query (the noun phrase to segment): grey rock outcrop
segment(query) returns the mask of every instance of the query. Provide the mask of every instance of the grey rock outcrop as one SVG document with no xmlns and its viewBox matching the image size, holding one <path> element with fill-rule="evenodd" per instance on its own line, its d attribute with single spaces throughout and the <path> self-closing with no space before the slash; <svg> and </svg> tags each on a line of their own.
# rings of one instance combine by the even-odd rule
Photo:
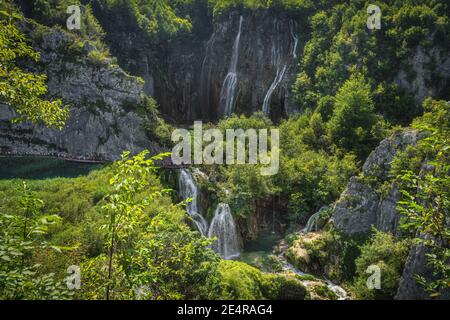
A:
<svg viewBox="0 0 450 320">
<path fill-rule="evenodd" d="M 66 32 L 55 29 L 46 29 L 41 40 L 33 44 L 41 54 L 40 65 L 32 68 L 45 73 L 48 77 L 48 96 L 62 98 L 65 103 L 71 106 L 70 115 L 64 129 L 60 131 L 30 124 L 13 125 L 8 121 L 16 115 L 8 106 L 0 105 L 0 152 L 4 154 L 27 155 L 55 155 L 65 157 L 80 157 L 107 160 L 116 160 L 124 150 L 136 152 L 145 148 L 155 151 L 157 145 L 148 139 L 143 128 L 144 119 L 132 110 L 141 104 L 142 84 L 138 78 L 127 75 L 124 71 L 107 60 L 103 61 L 91 61 L 88 56 L 89 52 L 96 49 L 85 45 L 82 52 L 72 52 L 68 51 L 73 40 Z"/>
<path fill-rule="evenodd" d="M 400 282 L 398 290 L 395 298 L 400 300 L 421 299 L 425 299 L 429 296 L 420 284 L 418 284 L 415 278 L 416 275 L 420 275 L 424 277 L 430 278 L 432 276 L 432 272 L 431 268 L 427 265 L 426 250 L 423 245 L 414 245 L 410 250 L 403 272 Z"/>
<path fill-rule="evenodd" d="M 435 46 L 430 49 L 426 49 L 422 47 L 418 46 L 409 60 L 414 76 L 407 76 L 410 71 L 400 70 L 395 80 L 400 86 L 413 95 L 417 104 L 419 104 L 427 97 L 434 97 L 449 94 L 444 90 L 448 90 L 448 83 L 450 76 L 450 57 L 445 49 L 438 46 Z"/>
<path fill-rule="evenodd" d="M 377 209 L 380 198 L 378 194 L 368 185 L 358 180 L 358 177 L 352 177 L 349 182 L 347 189 L 341 196 L 335 205 L 333 211 L 332 222 L 337 228 L 347 234 L 353 234 L 364 233 L 370 230 L 371 226 L 376 225 L 377 221 Z"/>
<path fill-rule="evenodd" d="M 392 161 L 396 153 L 404 150 L 407 146 L 415 144 L 424 136 L 416 131 L 408 130 L 395 134 L 391 137 L 382 141 L 378 147 L 371 153 L 364 164 L 362 176 L 351 178 L 346 190 L 335 204 L 331 220 L 336 228 L 349 235 L 367 233 L 373 227 L 384 232 L 388 232 L 398 236 L 400 232 L 398 226 L 400 217 L 396 208 L 401 195 L 394 181 L 385 192 L 378 191 L 373 181 L 384 182 L 389 180 L 388 176 Z M 433 271 L 427 263 L 427 249 L 422 245 L 413 245 L 407 258 L 395 298 L 400 300 L 411 299 L 428 299 L 429 295 L 417 281 L 415 276 L 419 275 L 427 279 L 433 279 Z M 450 292 L 447 290 L 441 294 L 440 299 L 450 299 Z M 427 170 L 425 165 L 423 170 Z"/>
<path fill-rule="evenodd" d="M 423 245 L 414 245 L 410 250 L 403 272 L 395 298 L 399 300 L 409 300 L 430 299 L 429 293 L 425 291 L 423 287 L 416 281 L 416 276 L 418 275 L 426 279 L 433 279 L 433 269 L 428 264 L 427 257 L 428 249 Z M 439 299 L 443 299 L 447 300 L 450 299 L 450 289 L 440 291 Z"/>
<path fill-rule="evenodd" d="M 397 234 L 398 216 L 396 208 L 396 204 L 401 194 L 393 183 L 386 195 L 382 195 L 369 181 L 373 180 L 382 181 L 387 181 L 392 160 L 397 152 L 405 150 L 407 146 L 416 144 L 421 135 L 415 130 L 409 130 L 396 133 L 393 136 L 382 141 L 378 147 L 370 154 L 363 166 L 363 172 L 361 177 L 352 177 L 349 182 L 347 188 L 336 203 L 333 210 L 332 221 L 335 226 L 347 234 L 355 234 L 369 232 L 372 226 L 380 230 Z"/>
</svg>

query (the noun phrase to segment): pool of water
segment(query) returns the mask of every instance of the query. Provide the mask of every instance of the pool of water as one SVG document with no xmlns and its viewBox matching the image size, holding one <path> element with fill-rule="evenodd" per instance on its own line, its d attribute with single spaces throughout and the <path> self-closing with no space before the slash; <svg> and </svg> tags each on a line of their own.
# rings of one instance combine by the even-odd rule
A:
<svg viewBox="0 0 450 320">
<path fill-rule="evenodd" d="M 90 164 L 71 162 L 61 159 L 46 157 L 0 157 L 0 179 L 43 179 L 61 177 L 72 178 L 87 174 L 91 171 L 101 168 L 104 165 L 98 164 Z"/>
<path fill-rule="evenodd" d="M 265 252 L 270 253 L 273 251 L 273 247 L 277 244 L 277 242 L 283 238 L 282 234 L 273 233 L 269 231 L 264 231 L 259 234 L 259 235 L 257 239 L 252 241 L 249 241 L 245 244 L 244 249 L 245 252 Z"/>
</svg>

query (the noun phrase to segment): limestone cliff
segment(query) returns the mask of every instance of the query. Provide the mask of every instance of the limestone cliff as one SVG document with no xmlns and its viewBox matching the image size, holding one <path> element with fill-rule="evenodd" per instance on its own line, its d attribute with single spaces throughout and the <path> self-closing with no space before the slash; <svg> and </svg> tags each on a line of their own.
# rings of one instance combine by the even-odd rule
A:
<svg viewBox="0 0 450 320">
<path fill-rule="evenodd" d="M 72 48 L 76 40 L 66 32 L 56 28 L 44 28 L 38 36 L 33 26 L 27 26 L 34 40 L 33 45 L 41 54 L 40 64 L 31 68 L 48 75 L 48 97 L 60 97 L 71 107 L 70 116 L 64 129 L 60 131 L 29 124 L 13 125 L 8 121 L 14 117 L 14 112 L 5 105 L 0 105 L 0 153 L 22 155 L 54 155 L 66 157 L 85 157 L 106 160 L 116 160 L 124 150 L 136 152 L 144 148 L 154 150 L 158 147 L 145 136 L 143 117 L 136 112 L 140 104 L 143 84 L 140 80 L 127 74 L 110 60 L 94 60 L 89 52 L 97 50 L 86 42 L 78 51 Z"/>
<path fill-rule="evenodd" d="M 391 137 L 382 141 L 378 147 L 370 154 L 363 166 L 363 171 L 361 176 L 351 178 L 346 190 L 342 194 L 334 206 L 332 220 L 334 225 L 345 233 L 351 235 L 370 231 L 371 227 L 375 226 L 377 229 L 395 234 L 398 232 L 398 217 L 396 209 L 396 204 L 399 199 L 400 194 L 395 184 L 391 185 L 388 192 L 384 195 L 369 182 L 374 180 L 381 181 L 387 181 L 391 162 L 397 152 L 405 150 L 407 146 L 416 144 L 420 136 L 417 131 L 407 130 L 407 131 L 396 133 Z"/>
<path fill-rule="evenodd" d="M 145 92 L 155 97 L 159 104 L 162 114 L 168 119 L 178 123 L 192 123 L 193 119 L 216 120 L 224 116 L 222 102 L 225 78 L 230 71 L 234 51 L 236 56 L 236 85 L 233 104 L 235 112 L 250 114 L 256 111 L 262 111 L 264 101 L 270 108 L 268 113 L 274 120 L 296 111 L 296 107 L 291 98 L 290 89 L 297 73 L 297 63 L 303 49 L 302 32 L 298 17 L 291 16 L 288 12 L 271 10 L 249 11 L 241 12 L 235 10 L 214 19 L 206 14 L 201 26 L 201 32 L 174 39 L 168 43 L 159 43 L 157 50 L 149 44 L 145 35 L 134 29 L 120 29 L 110 23 L 108 16 L 100 7 L 95 12 L 107 32 L 106 39 L 114 55 L 118 57 L 120 65 L 133 74 L 140 76 L 145 80 Z M 236 40 L 239 33 L 238 44 Z"/>
<path fill-rule="evenodd" d="M 378 147 L 370 154 L 363 167 L 363 175 L 351 178 L 346 191 L 342 193 L 340 199 L 335 203 L 331 220 L 335 227 L 348 235 L 354 235 L 368 232 L 373 227 L 384 232 L 388 232 L 398 236 L 400 232 L 399 227 L 399 214 L 396 207 L 401 195 L 395 183 L 391 184 L 388 191 L 383 192 L 375 187 L 373 181 L 389 181 L 388 175 L 391 163 L 396 153 L 403 150 L 410 145 L 415 145 L 423 135 L 414 130 L 407 130 L 395 134 L 391 137 L 382 141 Z M 428 299 L 429 295 L 416 280 L 416 275 L 422 276 L 426 279 L 431 279 L 433 275 L 431 268 L 427 265 L 426 248 L 421 245 L 412 245 L 400 281 L 395 299 Z M 449 292 L 443 292 L 440 298 L 448 299 Z"/>
</svg>

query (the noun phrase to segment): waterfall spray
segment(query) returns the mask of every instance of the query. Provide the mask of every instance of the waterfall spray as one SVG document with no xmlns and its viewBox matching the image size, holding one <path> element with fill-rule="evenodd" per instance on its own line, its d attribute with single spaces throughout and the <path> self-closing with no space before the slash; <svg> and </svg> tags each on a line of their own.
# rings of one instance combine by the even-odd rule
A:
<svg viewBox="0 0 450 320">
<path fill-rule="evenodd" d="M 235 258 L 239 256 L 239 249 L 236 226 L 228 204 L 220 203 L 217 208 L 209 229 L 208 236 L 210 238 L 217 237 L 217 239 L 213 245 L 213 249 L 221 255 L 225 259 L 230 259 Z"/>
<path fill-rule="evenodd" d="M 236 226 L 228 204 L 220 203 L 217 207 L 209 229 L 207 220 L 199 213 L 197 201 L 198 201 L 198 189 L 194 179 L 190 171 L 185 169 L 180 169 L 179 190 L 182 198 L 185 199 L 192 198 L 191 202 L 187 204 L 186 209 L 188 214 L 201 234 L 203 236 L 211 238 L 216 237 L 217 239 L 212 246 L 213 250 L 221 255 L 225 259 L 231 259 L 240 256 Z"/>
<path fill-rule="evenodd" d="M 306 233 L 319 230 L 318 229 L 318 221 L 320 217 L 321 211 L 319 211 L 315 213 L 309 218 L 305 227 L 302 231 Z"/>
<path fill-rule="evenodd" d="M 265 115 L 268 116 L 270 115 L 270 103 L 273 93 L 283 79 L 285 73 L 287 68 L 287 64 L 286 61 L 283 65 L 283 55 L 281 42 L 279 37 L 280 27 L 279 21 L 275 20 L 273 24 L 274 29 L 274 33 L 276 36 L 275 40 L 272 42 L 271 57 L 271 62 L 274 67 L 276 67 L 276 75 L 274 80 L 271 84 L 265 96 L 263 103 L 262 110 Z"/>
<path fill-rule="evenodd" d="M 179 189 L 181 196 L 184 200 L 191 198 L 192 200 L 186 207 L 187 212 L 192 219 L 197 228 L 203 237 L 207 235 L 208 228 L 208 224 L 204 217 L 199 213 L 198 204 L 197 205 L 198 197 L 198 190 L 192 175 L 189 171 L 185 169 L 181 169 L 179 183 Z"/>
</svg>

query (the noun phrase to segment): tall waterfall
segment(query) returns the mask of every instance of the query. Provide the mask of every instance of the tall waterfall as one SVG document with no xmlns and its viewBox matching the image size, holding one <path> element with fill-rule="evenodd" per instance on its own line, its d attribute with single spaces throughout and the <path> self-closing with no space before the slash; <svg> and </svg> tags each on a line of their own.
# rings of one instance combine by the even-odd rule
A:
<svg viewBox="0 0 450 320">
<path fill-rule="evenodd" d="M 297 24 L 295 21 L 291 20 L 290 23 L 290 29 L 291 35 L 294 41 L 293 49 L 292 54 L 293 57 L 296 58 L 297 58 L 297 50 L 299 38 L 298 37 L 295 33 L 295 31 Z"/>
<path fill-rule="evenodd" d="M 181 196 L 184 200 L 191 198 L 192 200 L 186 207 L 187 212 L 192 219 L 197 228 L 203 236 L 206 236 L 208 231 L 208 224 L 206 220 L 200 213 L 198 207 L 198 190 L 192 175 L 189 171 L 185 169 L 181 169 L 180 177 L 179 182 L 179 188 Z"/>
<path fill-rule="evenodd" d="M 239 25 L 239 30 L 233 45 L 231 60 L 228 73 L 224 80 L 221 91 L 220 96 L 220 107 L 223 113 L 223 116 L 229 116 L 233 112 L 235 101 L 236 90 L 238 81 L 237 74 L 237 66 L 239 54 L 239 47 L 242 28 L 243 18 L 241 15 Z"/>
<path fill-rule="evenodd" d="M 279 38 L 279 34 L 280 28 L 279 21 L 274 20 L 274 33 L 276 36 L 272 44 L 271 53 L 271 60 L 272 65 L 276 67 L 276 75 L 274 80 L 271 84 L 264 98 L 262 110 L 265 115 L 270 116 L 270 103 L 273 93 L 283 79 L 285 73 L 287 68 L 287 64 L 286 60 L 283 64 L 283 47 L 281 42 Z"/>
<path fill-rule="evenodd" d="M 206 50 L 204 59 L 202 63 L 200 88 L 203 99 L 203 103 L 208 107 L 211 101 L 210 90 L 212 66 L 213 60 L 211 56 L 215 45 L 217 32 L 213 32 L 212 36 L 208 41 L 206 46 Z"/>
<path fill-rule="evenodd" d="M 276 76 L 265 96 L 262 109 L 265 115 L 269 116 L 270 112 L 270 103 L 271 97 L 274 91 L 283 79 L 285 73 L 287 68 L 287 65 L 285 65 L 281 67 L 277 67 Z"/>
<path fill-rule="evenodd" d="M 216 241 L 213 245 L 214 250 L 219 253 L 225 259 L 231 259 L 239 256 L 239 249 L 236 226 L 228 204 L 220 203 L 217 208 L 209 229 L 208 238 L 217 237 Z"/>
</svg>

